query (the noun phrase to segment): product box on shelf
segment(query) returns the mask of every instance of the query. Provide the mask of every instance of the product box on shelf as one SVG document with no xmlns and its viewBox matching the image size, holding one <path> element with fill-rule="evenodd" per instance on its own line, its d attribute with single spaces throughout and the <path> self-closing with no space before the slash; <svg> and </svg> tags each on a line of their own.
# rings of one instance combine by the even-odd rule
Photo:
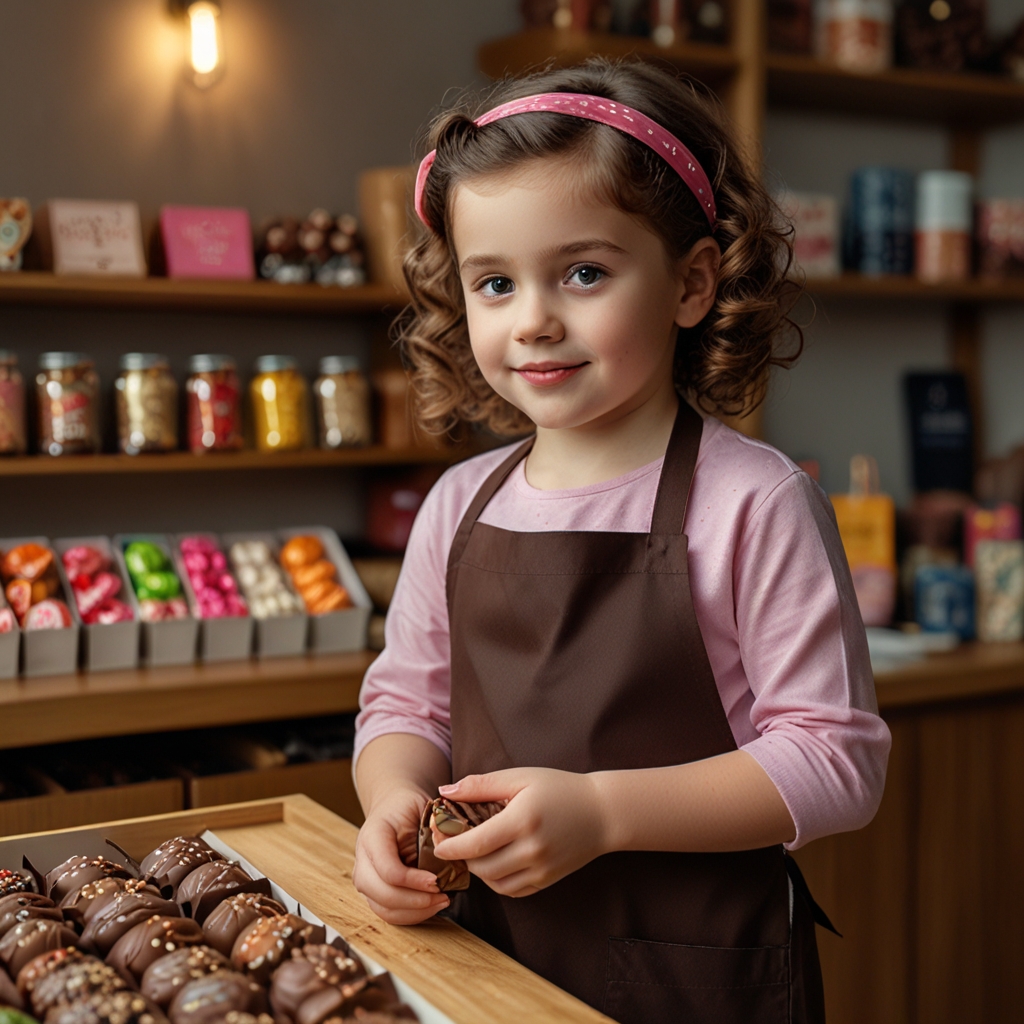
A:
<svg viewBox="0 0 1024 1024">
<path fill-rule="evenodd" d="M 368 624 L 373 604 L 357 572 L 334 531 L 321 525 L 312 527 L 290 528 L 278 531 L 283 545 L 295 537 L 305 536 L 317 538 L 323 549 L 323 556 L 335 567 L 337 581 L 347 591 L 352 603 L 350 607 L 324 613 L 310 615 L 310 649 L 315 653 L 338 653 L 365 650 Z"/>
<path fill-rule="evenodd" d="M 6 624 L 4 631 L 0 633 L 0 679 L 8 679 L 16 677 L 18 673 L 21 641 L 21 633 L 17 621 L 0 588 L 0 613 Z"/>
<path fill-rule="evenodd" d="M 238 660 L 250 657 L 253 643 L 254 621 L 251 615 L 225 615 L 217 617 L 204 617 L 185 555 L 182 549 L 182 542 L 197 539 L 206 541 L 218 553 L 224 555 L 224 566 L 206 569 L 221 575 L 226 575 L 237 589 L 237 582 L 227 563 L 226 555 L 218 538 L 211 534 L 190 533 L 173 536 L 174 561 L 192 616 L 199 621 L 199 659 L 205 662 Z"/>
<path fill-rule="evenodd" d="M 129 599 L 136 617 L 141 622 L 142 642 L 142 661 L 149 666 L 187 665 L 195 660 L 199 626 L 198 621 L 188 614 L 181 618 L 166 618 L 156 621 L 146 621 L 125 557 L 126 548 L 135 541 L 152 545 L 162 553 L 168 566 L 173 566 L 172 545 L 165 535 L 141 534 L 124 535 L 114 535 L 113 544 L 118 567 L 124 579 L 130 583 L 127 589 Z"/>
<path fill-rule="evenodd" d="M 73 673 L 77 667 L 79 643 L 79 627 L 74 618 L 70 618 L 70 623 L 62 628 L 48 628 L 21 630 L 21 671 L 24 676 L 33 677 Z M 53 545 L 46 537 L 28 537 L 0 539 L 0 556 L 5 555 L 13 548 L 26 544 L 35 544 L 53 551 Z M 64 602 L 68 607 L 67 616 L 71 615 L 70 609 L 71 597 L 58 570 L 59 588 L 50 598 Z"/>
<path fill-rule="evenodd" d="M 82 635 L 83 667 L 88 671 L 100 671 L 136 668 L 139 662 L 140 624 L 136 609 L 132 607 L 131 584 L 108 537 L 101 536 L 56 539 L 53 544 L 63 585 L 69 596 L 69 607 Z M 113 595 L 132 609 L 132 619 L 117 622 L 88 624 L 83 621 L 79 595 L 75 593 L 64 564 L 65 553 L 84 546 L 101 553 L 108 567 L 102 571 L 111 573 L 120 580 L 120 590 Z"/>
<path fill-rule="evenodd" d="M 244 548 L 235 549 L 235 545 L 265 545 L 272 565 L 280 571 L 281 585 L 295 601 L 298 610 L 303 605 L 295 593 L 288 575 L 279 565 L 280 542 L 274 532 L 250 532 L 228 533 L 221 536 L 222 548 L 227 552 L 231 566 L 242 587 L 243 595 L 247 598 L 254 623 L 254 648 L 257 658 L 301 655 L 306 651 L 309 618 L 301 609 L 289 614 L 261 615 L 253 596 L 245 574 L 249 566 L 238 559 Z"/>
</svg>

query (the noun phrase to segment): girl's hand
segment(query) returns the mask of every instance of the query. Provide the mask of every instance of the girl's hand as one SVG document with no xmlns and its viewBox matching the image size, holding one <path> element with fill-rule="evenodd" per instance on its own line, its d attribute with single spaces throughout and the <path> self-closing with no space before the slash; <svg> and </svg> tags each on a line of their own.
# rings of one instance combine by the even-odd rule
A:
<svg viewBox="0 0 1024 1024">
<path fill-rule="evenodd" d="M 449 905 L 449 897 L 440 894 L 433 874 L 407 865 L 415 864 L 420 817 L 429 797 L 418 788 L 400 788 L 392 791 L 374 804 L 357 838 L 353 882 L 357 891 L 363 894 L 372 910 L 389 924 L 410 925 L 421 923 Z"/>
<path fill-rule="evenodd" d="M 443 797 L 466 802 L 509 800 L 508 806 L 491 819 L 461 835 L 434 842 L 438 858 L 466 861 L 471 872 L 500 894 L 513 897 L 528 896 L 556 882 L 608 850 L 603 808 L 591 776 L 543 768 L 505 770 L 484 775 L 468 776 L 453 785 L 440 787 Z"/>
</svg>

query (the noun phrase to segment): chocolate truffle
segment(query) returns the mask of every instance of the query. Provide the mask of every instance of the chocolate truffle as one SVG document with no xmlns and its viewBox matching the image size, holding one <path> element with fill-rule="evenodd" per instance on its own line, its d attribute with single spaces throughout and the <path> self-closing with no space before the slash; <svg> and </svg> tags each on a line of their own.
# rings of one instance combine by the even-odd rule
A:
<svg viewBox="0 0 1024 1024">
<path fill-rule="evenodd" d="M 45 1018 L 46 1024 L 167 1024 L 165 1016 L 160 1010 L 138 993 L 127 989 L 107 993 L 99 992 L 85 999 L 65 1004 L 60 1004 L 49 1011 Z"/>
<path fill-rule="evenodd" d="M 390 974 L 385 973 L 371 978 L 365 976 L 338 988 L 325 989 L 306 1000 L 300 1008 L 295 1019 L 297 1024 L 321 1024 L 330 1019 L 342 1018 L 346 1021 L 351 1018 L 362 1019 L 371 1013 L 389 1014 L 395 1019 L 417 1019 L 412 1010 L 401 1003 Z"/>
<path fill-rule="evenodd" d="M 291 951 L 291 958 L 282 963 L 273 974 L 270 992 L 270 1001 L 275 1012 L 294 1018 L 299 1006 L 312 994 L 328 987 L 338 987 L 365 975 L 366 971 L 361 962 L 332 946 L 325 944 L 312 944 Z"/>
<path fill-rule="evenodd" d="M 122 891 L 90 917 L 81 937 L 81 946 L 105 957 L 120 937 L 155 914 L 171 917 L 181 916 L 176 904 L 144 890 L 138 892 Z"/>
<path fill-rule="evenodd" d="M 29 997 L 34 1015 L 40 1020 L 53 1008 L 61 1004 L 88 998 L 98 993 L 110 993 L 128 988 L 127 984 L 116 971 L 97 958 L 87 955 L 79 959 L 65 960 L 36 981 Z"/>
<path fill-rule="evenodd" d="M 35 893 L 39 891 L 35 877 L 29 871 L 17 869 L 13 870 L 4 868 L 0 872 L 0 897 L 18 893 Z"/>
<path fill-rule="evenodd" d="M 325 927 L 316 926 L 290 913 L 272 917 L 262 917 L 255 921 L 239 935 L 232 950 L 231 961 L 235 968 L 262 984 L 267 984 L 273 971 L 289 956 L 292 949 L 310 943 L 322 943 L 325 938 Z"/>
<path fill-rule="evenodd" d="M 46 952 L 79 945 L 78 935 L 61 921 L 43 919 L 28 919 L 16 925 L 8 931 L 0 941 L 0 959 L 6 966 L 11 976 L 16 977 L 22 968 L 37 956 Z"/>
<path fill-rule="evenodd" d="M 24 1009 L 24 1002 L 14 983 L 4 969 L 0 969 L 0 1007 L 10 1007 L 17 1010 Z"/>
<path fill-rule="evenodd" d="M 131 872 L 125 865 L 97 857 L 76 856 L 69 859 L 49 872 L 45 879 L 46 895 L 58 903 L 69 893 L 87 883 L 101 878 L 114 877 L 125 879 L 134 877 Z"/>
<path fill-rule="evenodd" d="M 170 1004 L 168 1015 L 173 1024 L 221 1024 L 228 1013 L 234 1011 L 256 1015 L 267 1012 L 266 994 L 258 984 L 233 971 L 220 971 L 189 983 L 177 993 Z"/>
<path fill-rule="evenodd" d="M 114 945 L 107 957 L 108 964 L 137 986 L 146 969 L 161 957 L 187 946 L 199 945 L 203 940 L 203 931 L 198 923 L 188 918 L 154 915 L 124 934 Z"/>
<path fill-rule="evenodd" d="M 269 917 L 286 914 L 286 908 L 276 900 L 261 894 L 248 893 L 230 896 L 218 905 L 202 923 L 207 944 L 229 957 L 239 935 L 260 917 Z"/>
<path fill-rule="evenodd" d="M 192 981 L 220 971 L 232 971 L 229 959 L 214 949 L 205 945 L 197 945 L 179 949 L 160 958 L 148 967 L 142 977 L 140 991 L 164 1010 L 180 988 Z"/>
<path fill-rule="evenodd" d="M 179 836 L 162 844 L 150 853 L 142 862 L 140 866 L 142 877 L 161 889 L 169 884 L 174 890 L 188 874 L 201 864 L 224 859 L 221 855 L 200 838 L 193 836 Z"/>
<path fill-rule="evenodd" d="M 68 963 L 75 962 L 85 959 L 88 955 L 78 949 L 66 947 L 39 955 L 23 967 L 16 978 L 19 991 L 26 998 L 30 996 L 36 984 L 44 977 L 50 973 L 62 968 Z"/>
<path fill-rule="evenodd" d="M 68 919 L 83 923 L 88 922 L 95 913 L 112 900 L 121 892 L 146 892 L 157 897 L 161 895 L 158 889 L 148 885 L 142 879 L 125 879 L 112 877 L 95 880 L 69 892 L 61 901 L 60 906 Z"/>
<path fill-rule="evenodd" d="M 14 893 L 0 899 L 0 938 L 16 925 L 26 920 L 37 919 L 63 920 L 63 915 L 59 909 L 55 907 L 52 901 L 36 893 Z"/>
<path fill-rule="evenodd" d="M 189 873 L 179 885 L 176 894 L 176 902 L 184 908 L 185 902 L 190 904 L 192 916 L 196 916 L 202 898 L 209 894 L 222 893 L 224 898 L 230 895 L 232 890 L 252 882 L 252 877 L 236 863 L 222 860 L 202 864 Z"/>
</svg>

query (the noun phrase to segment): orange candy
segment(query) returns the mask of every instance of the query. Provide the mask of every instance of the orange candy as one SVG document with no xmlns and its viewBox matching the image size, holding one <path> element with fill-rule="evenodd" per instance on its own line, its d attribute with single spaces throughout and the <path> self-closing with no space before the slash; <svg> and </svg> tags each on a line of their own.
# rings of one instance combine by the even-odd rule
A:
<svg viewBox="0 0 1024 1024">
<path fill-rule="evenodd" d="M 300 567 L 310 565 L 323 557 L 324 552 L 323 545 L 316 537 L 306 535 L 291 538 L 282 548 L 280 561 L 282 565 L 292 571 Z"/>
</svg>

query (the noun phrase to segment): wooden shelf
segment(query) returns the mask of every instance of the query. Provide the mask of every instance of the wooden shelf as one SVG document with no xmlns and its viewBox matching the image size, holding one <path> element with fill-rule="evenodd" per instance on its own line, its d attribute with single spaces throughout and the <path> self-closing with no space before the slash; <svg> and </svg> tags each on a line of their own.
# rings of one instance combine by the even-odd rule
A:
<svg viewBox="0 0 1024 1024">
<path fill-rule="evenodd" d="M 845 274 L 832 278 L 808 278 L 804 289 L 813 297 L 832 297 L 896 299 L 980 303 L 1024 302 L 1024 279 L 1009 279 L 1002 281 L 970 280 L 940 284 L 931 284 L 919 281 L 909 276 L 884 276 L 876 277 L 854 274 Z"/>
<path fill-rule="evenodd" d="M 897 117 L 940 122 L 976 129 L 1024 120 L 1024 85 L 1010 78 L 968 73 L 940 73 L 898 68 L 875 74 L 860 74 L 846 71 L 810 57 L 768 53 L 767 58 L 767 99 L 770 106 L 812 110 L 838 111 L 890 118 Z"/>
<path fill-rule="evenodd" d="M 358 694 L 364 673 L 377 655 L 369 651 L 352 654 L 277 659 L 86 674 L 0 682 L 0 749 L 81 739 L 349 712 L 358 710 Z"/>
<path fill-rule="evenodd" d="M 517 75 L 545 64 L 553 59 L 556 66 L 571 66 L 594 54 L 612 58 L 635 55 L 652 60 L 661 60 L 711 85 L 717 85 L 729 80 L 738 67 L 738 60 L 730 48 L 706 44 L 686 43 L 670 47 L 659 47 L 648 38 L 602 33 L 590 33 L 553 29 L 530 30 L 483 44 L 478 51 L 479 67 L 491 78 L 498 79 L 508 75 Z"/>
<path fill-rule="evenodd" d="M 133 456 L 118 454 L 104 454 L 61 457 L 31 456 L 0 458 L 0 477 L 95 475 L 130 473 L 235 471 L 240 470 L 275 470 L 305 468 L 334 468 L 424 464 L 449 464 L 459 461 L 475 451 L 465 447 L 434 447 L 390 448 L 371 446 L 363 448 L 332 450 L 309 449 L 295 452 L 267 453 L 252 451 L 210 453 L 198 456 L 185 452 Z"/>
<path fill-rule="evenodd" d="M 131 278 L 108 276 L 61 276 L 50 273 L 26 272 L 0 273 L 0 304 L 94 307 L 192 312 L 335 314 L 377 313 L 389 308 L 398 308 L 406 301 L 401 294 L 388 286 L 374 285 L 347 288 L 306 285 L 283 285 L 267 281 L 186 280 L 162 278 Z"/>
</svg>

